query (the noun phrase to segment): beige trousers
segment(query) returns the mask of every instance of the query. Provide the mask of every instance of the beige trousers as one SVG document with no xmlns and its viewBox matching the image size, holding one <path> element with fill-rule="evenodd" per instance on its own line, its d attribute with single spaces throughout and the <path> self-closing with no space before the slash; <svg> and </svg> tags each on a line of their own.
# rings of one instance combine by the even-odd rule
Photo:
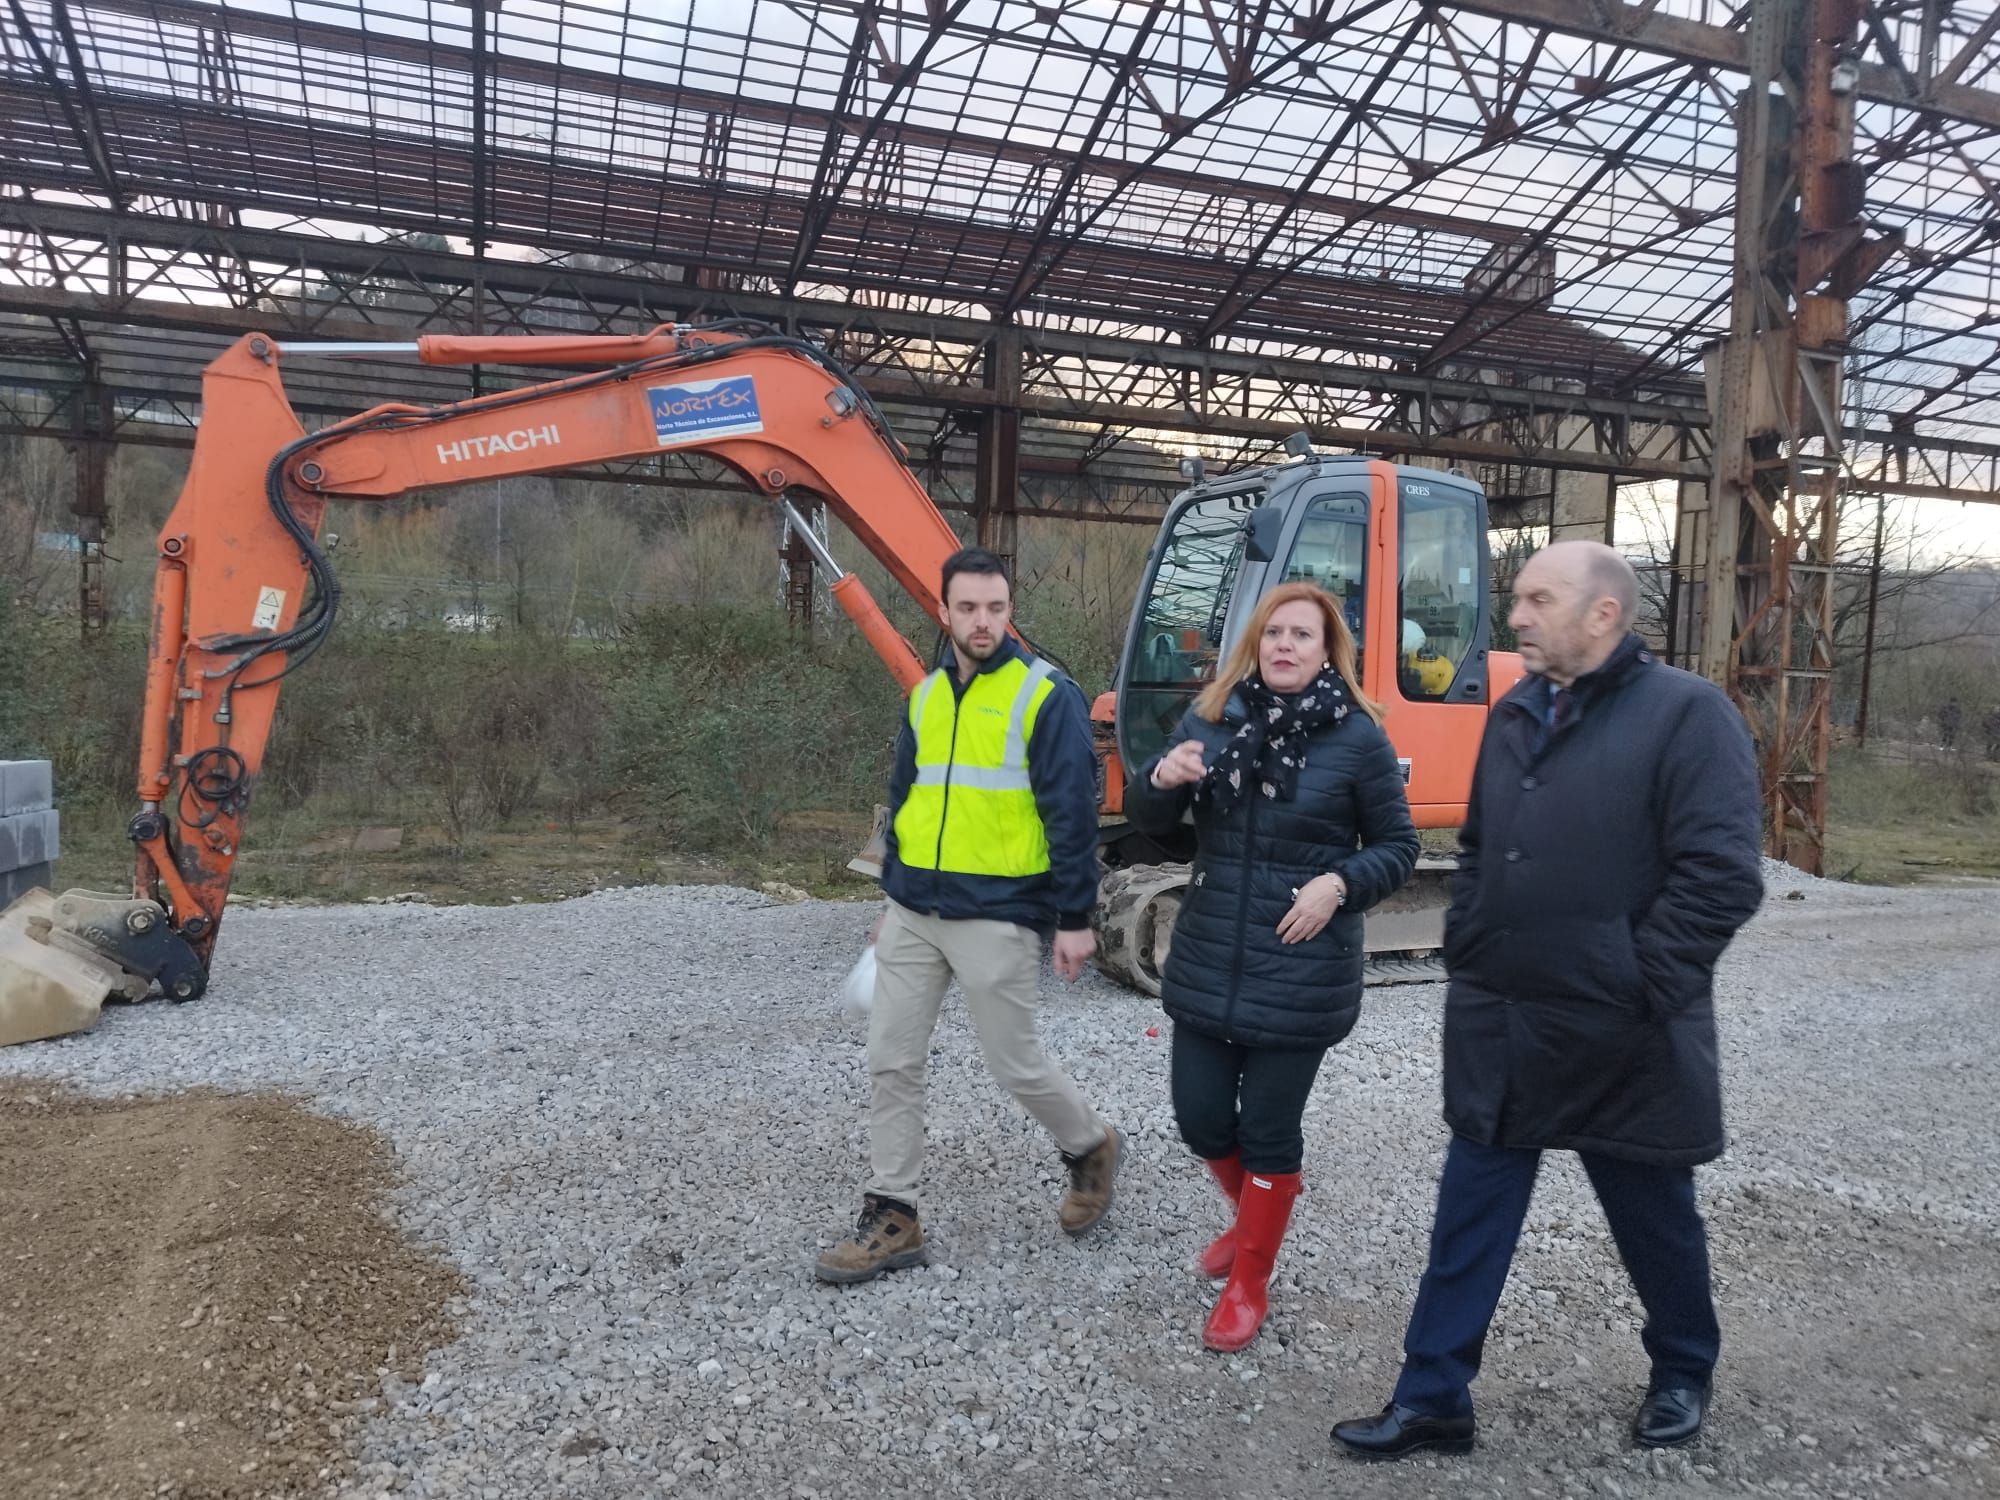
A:
<svg viewBox="0 0 2000 1500">
<path fill-rule="evenodd" d="M 988 1070 L 1070 1155 L 1086 1153 L 1103 1142 L 1107 1128 L 1070 1079 L 1042 1050 L 1035 1030 L 1042 941 L 1034 930 L 1006 921 L 945 919 L 914 912 L 891 901 L 876 944 L 877 977 L 869 1024 L 872 1176 L 867 1191 L 917 1205 L 924 1151 L 926 1062 L 941 1003 L 952 978 L 959 980 Z"/>
</svg>

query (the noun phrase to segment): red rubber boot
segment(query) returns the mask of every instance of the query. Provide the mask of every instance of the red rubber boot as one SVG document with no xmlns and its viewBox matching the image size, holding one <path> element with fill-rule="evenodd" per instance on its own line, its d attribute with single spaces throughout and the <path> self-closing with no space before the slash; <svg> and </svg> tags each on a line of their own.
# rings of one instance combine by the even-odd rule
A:
<svg viewBox="0 0 2000 1500">
<path fill-rule="evenodd" d="M 1238 1155 L 1233 1154 L 1225 1158 L 1205 1160 L 1205 1165 L 1232 1205 L 1232 1223 L 1204 1251 L 1199 1260 L 1199 1268 L 1206 1277 L 1217 1279 L 1228 1277 L 1236 1256 L 1236 1231 L 1233 1212 L 1240 1200 L 1244 1178 L 1244 1172 Z"/>
<path fill-rule="evenodd" d="M 1203 1340 L 1208 1348 L 1224 1352 L 1240 1351 L 1253 1341 L 1267 1313 L 1267 1285 L 1301 1185 L 1300 1174 L 1265 1174 L 1246 1172 L 1238 1207 L 1235 1260 L 1228 1281 L 1207 1322 Z"/>
</svg>

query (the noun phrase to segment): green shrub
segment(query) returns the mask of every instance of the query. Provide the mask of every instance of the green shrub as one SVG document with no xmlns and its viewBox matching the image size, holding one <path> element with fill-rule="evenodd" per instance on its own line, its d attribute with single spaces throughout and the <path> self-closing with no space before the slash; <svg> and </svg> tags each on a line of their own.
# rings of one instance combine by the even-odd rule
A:
<svg viewBox="0 0 2000 1500">
<path fill-rule="evenodd" d="M 95 805 L 132 795 L 145 674 L 144 634 L 125 624 L 82 639 L 73 618 L 37 615 L 10 603 L 0 615 L 0 759 L 49 759 L 59 805 Z"/>
<path fill-rule="evenodd" d="M 768 611 L 665 609 L 641 617 L 621 649 L 616 680 L 609 684 L 608 768 L 631 810 L 684 847 L 711 849 L 744 844 L 765 849 L 785 813 L 813 809 L 866 810 L 882 796 L 901 698 L 878 658 L 850 632 L 806 644 Z"/>
</svg>

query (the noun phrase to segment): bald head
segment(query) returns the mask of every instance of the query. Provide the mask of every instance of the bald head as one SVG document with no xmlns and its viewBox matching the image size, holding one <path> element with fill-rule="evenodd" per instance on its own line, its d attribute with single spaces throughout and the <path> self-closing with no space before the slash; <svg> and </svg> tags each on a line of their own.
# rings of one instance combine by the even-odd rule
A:
<svg viewBox="0 0 2000 1500">
<path fill-rule="evenodd" d="M 1611 547 L 1592 541 L 1565 541 L 1552 544 L 1532 556 L 1515 580 L 1513 606 L 1508 617 L 1526 666 L 1564 685 L 1602 665 L 1630 629 L 1637 614 L 1638 582 L 1631 565 Z"/>
<path fill-rule="evenodd" d="M 1636 618 L 1639 592 L 1637 575 L 1627 559 L 1606 544 L 1585 540 L 1555 542 L 1535 556 L 1561 568 L 1589 603 L 1608 598 L 1618 607 L 1617 625 L 1621 632 L 1630 629 Z"/>
</svg>

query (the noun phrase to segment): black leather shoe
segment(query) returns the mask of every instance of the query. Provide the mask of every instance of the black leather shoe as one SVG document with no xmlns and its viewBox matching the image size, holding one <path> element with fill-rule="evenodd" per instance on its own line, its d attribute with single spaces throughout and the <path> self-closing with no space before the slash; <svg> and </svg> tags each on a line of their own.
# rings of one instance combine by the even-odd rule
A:
<svg viewBox="0 0 2000 1500">
<path fill-rule="evenodd" d="M 1641 1447 L 1656 1448 L 1680 1447 L 1693 1442 L 1700 1434 L 1708 1399 L 1706 1391 L 1688 1388 L 1654 1390 L 1648 1393 L 1637 1414 L 1632 1431 L 1634 1441 Z"/>
<path fill-rule="evenodd" d="M 1368 1460 L 1394 1460 L 1423 1450 L 1455 1455 L 1472 1452 L 1476 1427 L 1474 1416 L 1434 1417 L 1391 1402 L 1378 1416 L 1341 1422 L 1332 1429 L 1331 1436 L 1349 1455 Z"/>
</svg>

